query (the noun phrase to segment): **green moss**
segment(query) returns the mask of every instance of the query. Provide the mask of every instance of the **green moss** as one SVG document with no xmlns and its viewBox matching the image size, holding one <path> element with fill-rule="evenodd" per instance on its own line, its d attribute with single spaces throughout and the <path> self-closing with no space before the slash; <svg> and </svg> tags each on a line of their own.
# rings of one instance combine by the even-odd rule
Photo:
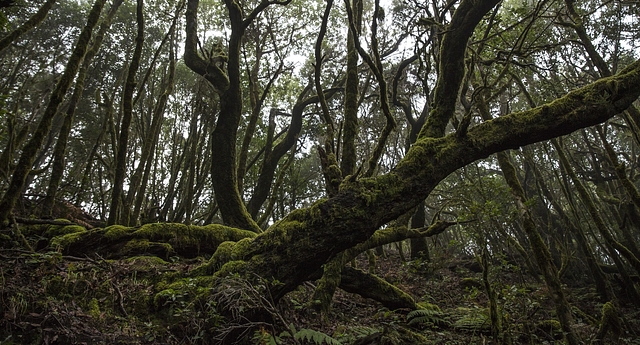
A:
<svg viewBox="0 0 640 345">
<path fill-rule="evenodd" d="M 246 261 L 237 260 L 235 261 L 230 261 L 223 265 L 220 269 L 215 272 L 214 277 L 224 277 L 230 275 L 234 273 L 240 273 L 246 271 L 248 264 Z"/>
<path fill-rule="evenodd" d="M 339 254 L 338 256 L 323 266 L 323 274 L 320 280 L 318 280 L 317 286 L 313 294 L 310 304 L 316 310 L 322 312 L 323 318 L 327 320 L 332 300 L 336 289 L 340 282 L 343 265 L 344 266 L 342 258 L 343 254 Z"/>
<path fill-rule="evenodd" d="M 121 251 L 122 255 L 133 254 L 139 255 L 142 254 L 151 254 L 166 258 L 167 259 L 171 256 L 175 254 L 173 247 L 167 243 L 154 242 L 143 239 L 133 239 L 135 240 L 128 241 Z"/>
<path fill-rule="evenodd" d="M 96 298 L 92 298 L 89 303 L 89 309 L 88 313 L 95 319 L 100 319 L 101 315 L 101 312 L 98 301 Z"/>
<path fill-rule="evenodd" d="M 601 340 L 605 337 L 607 333 L 612 333 L 615 338 L 619 337 L 623 330 L 622 324 L 618 315 L 617 307 L 611 302 L 606 302 L 602 308 L 602 316 L 599 329 L 598 330 L 596 338 Z"/>
<path fill-rule="evenodd" d="M 236 243 L 237 242 L 227 241 L 219 245 L 216 251 L 209 261 L 209 263 L 212 267 L 214 271 L 226 263 L 232 260 L 233 254 L 233 249 Z M 212 270 L 209 274 L 214 272 Z"/>
<path fill-rule="evenodd" d="M 88 231 L 83 227 L 78 225 L 69 225 L 65 226 L 50 226 L 47 230 L 43 235 L 48 238 L 52 238 L 52 237 L 75 233 L 79 233 Z"/>
<path fill-rule="evenodd" d="M 104 237 L 110 240 L 116 240 L 121 238 L 132 233 L 133 232 L 133 228 L 131 228 L 119 225 L 113 225 L 104 229 Z"/>
<path fill-rule="evenodd" d="M 240 260 L 245 259 L 245 256 L 248 251 L 251 247 L 253 243 L 253 239 L 251 238 L 245 238 L 235 243 L 235 244 L 232 249 L 231 255 L 232 259 L 236 260 Z"/>
<path fill-rule="evenodd" d="M 144 225 L 136 231 L 135 236 L 141 238 L 145 238 L 154 241 L 177 241 L 179 237 L 189 237 L 185 234 L 188 232 L 188 226 L 183 224 L 173 223 L 150 223 Z"/>
<path fill-rule="evenodd" d="M 344 180 L 339 189 L 342 192 L 351 192 L 353 193 L 364 202 L 365 206 L 369 206 L 380 201 L 385 199 L 387 196 L 396 194 L 405 187 L 399 176 L 393 173 L 389 173 L 375 178 L 365 178 L 355 181 Z"/>
<path fill-rule="evenodd" d="M 82 238 L 86 231 L 84 232 L 78 232 L 70 233 L 65 235 L 53 237 L 49 245 L 53 248 L 59 249 L 68 247 L 69 246 L 77 241 Z"/>
<path fill-rule="evenodd" d="M 174 244 L 178 247 L 184 247 L 193 246 L 200 250 L 200 248 L 206 248 L 210 253 L 214 249 L 221 243 L 225 241 L 238 241 L 245 238 L 252 238 L 257 235 L 253 232 L 214 224 L 206 226 L 189 226 L 177 223 L 151 223 L 143 226 L 133 234 L 135 238 L 143 238 L 152 241 L 165 242 Z"/>
<path fill-rule="evenodd" d="M 537 323 L 535 327 L 546 333 L 551 335 L 558 340 L 563 338 L 563 333 L 561 324 L 558 320 L 552 319 L 547 319 L 549 320 L 544 320 Z"/>
</svg>

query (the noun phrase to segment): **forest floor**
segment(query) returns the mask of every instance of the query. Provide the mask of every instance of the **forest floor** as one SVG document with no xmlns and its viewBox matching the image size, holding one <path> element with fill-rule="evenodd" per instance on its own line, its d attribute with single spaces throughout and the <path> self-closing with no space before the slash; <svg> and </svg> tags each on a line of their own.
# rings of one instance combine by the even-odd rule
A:
<svg viewBox="0 0 640 345">
<path fill-rule="evenodd" d="M 215 301 L 209 298 L 207 287 L 199 286 L 196 280 L 184 280 L 179 290 L 169 285 L 202 263 L 204 259 L 185 260 L 174 257 L 168 262 L 155 257 L 143 256 L 120 260 L 105 260 L 99 257 L 80 257 L 64 256 L 54 251 L 31 252 L 5 242 L 0 250 L 0 344 L 218 344 L 222 336 L 220 332 L 243 325 L 231 325 L 217 314 Z M 325 318 L 307 307 L 315 282 L 309 282 L 283 298 L 276 311 L 273 324 L 254 325 L 250 328 L 256 343 L 299 344 L 325 343 L 330 344 L 497 344 L 490 334 L 488 303 L 480 266 L 473 257 L 461 259 L 453 255 L 439 255 L 431 262 L 401 260 L 396 246 L 376 259 L 375 273 L 413 296 L 424 308 L 423 312 L 390 311 L 374 301 L 337 290 L 331 311 Z M 489 268 L 488 279 L 498 295 L 504 338 L 514 344 L 563 344 L 562 335 L 544 284 L 521 271 L 518 266 L 504 262 Z M 574 309 L 575 331 L 585 344 L 591 344 L 598 330 L 603 305 L 591 287 L 578 277 L 565 277 L 567 297 Z M 622 318 L 619 335 L 613 329 L 602 344 L 640 344 L 640 310 L 623 306 L 620 311 Z M 365 271 L 370 264 L 363 255 L 356 264 Z"/>
</svg>

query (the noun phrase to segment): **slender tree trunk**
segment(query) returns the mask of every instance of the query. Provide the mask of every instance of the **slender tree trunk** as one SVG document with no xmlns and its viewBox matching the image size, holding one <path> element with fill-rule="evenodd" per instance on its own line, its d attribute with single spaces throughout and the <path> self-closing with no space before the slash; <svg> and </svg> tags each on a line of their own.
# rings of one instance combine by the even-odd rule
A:
<svg viewBox="0 0 640 345">
<path fill-rule="evenodd" d="M 538 230 L 530 210 L 525 203 L 527 201 L 525 192 L 518 178 L 515 168 L 511 162 L 506 152 L 498 152 L 496 155 L 505 180 L 514 196 L 516 205 L 522 219 L 522 224 L 530 244 L 534 256 L 539 267 L 543 274 L 544 279 L 555 305 L 557 316 L 561 325 L 567 341 L 569 345 L 580 345 L 580 340 L 572 329 L 574 321 L 571 312 L 571 308 L 566 298 L 562 289 L 562 284 L 559 277 L 557 268 L 554 263 L 550 252 Z M 478 100 L 478 108 L 482 118 L 486 121 L 490 121 L 492 117 L 483 97 L 479 95 Z"/>
<path fill-rule="evenodd" d="M 141 189 L 143 184 L 146 186 L 146 181 L 143 183 L 141 181 L 147 166 L 152 159 L 154 149 L 157 143 L 161 125 L 164 118 L 164 113 L 169 95 L 173 92 L 175 69 L 175 60 L 172 47 L 170 55 L 169 74 L 164 91 L 159 98 L 153 110 L 152 121 L 146 137 L 144 140 L 138 166 L 135 171 L 130 180 L 130 186 L 125 205 L 125 210 L 123 210 L 123 221 L 131 225 L 135 224 L 139 215 L 135 195 L 145 194 L 145 189 Z M 170 31 L 171 34 L 175 25 L 175 20 Z M 133 216 L 130 212 L 133 205 Z"/>
<path fill-rule="evenodd" d="M 255 54 L 254 56 L 255 62 L 251 69 L 247 72 L 248 76 L 249 90 L 249 96 L 251 111 L 244 134 L 238 158 L 238 167 L 237 171 L 238 181 L 238 190 L 242 196 L 244 187 L 244 178 L 247 168 L 247 162 L 249 150 L 249 146 L 254 135 L 258 119 L 260 114 L 267 89 L 261 95 L 259 90 L 260 86 L 259 75 L 262 55 L 263 57 L 262 44 L 260 41 L 260 28 L 257 26 L 252 29 L 250 38 L 255 46 Z"/>
<path fill-rule="evenodd" d="M 429 249 L 426 238 L 421 237 L 419 238 L 412 238 L 410 241 L 411 254 L 411 259 L 422 259 L 430 261 Z M 421 228 L 425 226 L 425 220 L 426 216 L 425 207 L 425 202 L 423 201 L 417 206 L 416 210 L 411 219 L 411 224 L 410 222 L 412 228 Z"/>
<path fill-rule="evenodd" d="M 133 56 L 128 70 L 128 74 L 123 93 L 123 115 L 120 128 L 120 136 L 117 144 L 117 148 L 115 172 L 114 183 L 112 189 L 111 204 L 107 224 L 111 225 L 115 224 L 119 221 L 122 201 L 123 187 L 126 171 L 128 141 L 129 135 L 129 129 L 131 122 L 133 110 L 133 93 L 136 86 L 135 77 L 138 70 L 141 58 L 144 39 L 144 25 L 143 0 L 137 0 L 136 19 L 137 17 L 137 35 L 135 40 L 136 44 Z"/>
<path fill-rule="evenodd" d="M 31 171 L 36 156 L 45 138 L 49 133 L 53 119 L 57 112 L 59 107 L 63 100 L 66 93 L 74 79 L 87 50 L 93 29 L 98 23 L 102 9 L 106 0 L 96 0 L 88 16 L 87 22 L 79 36 L 76 45 L 63 73 L 51 95 L 46 109 L 42 117 L 36 130 L 29 141 L 24 148 L 19 161 L 13 174 L 11 182 L 0 203 L 0 225 L 6 225 L 8 222 L 8 218 L 23 190 L 28 175 Z"/>
<path fill-rule="evenodd" d="M 170 211 L 173 211 L 173 205 L 176 194 L 176 181 L 185 157 L 186 147 L 180 141 L 181 136 L 175 127 L 172 137 L 173 148 L 171 156 L 171 162 L 169 165 L 169 169 L 170 173 L 168 186 L 169 186 L 167 193 L 164 199 L 164 205 L 161 210 L 159 216 L 159 221 L 166 221 Z"/>
<path fill-rule="evenodd" d="M 65 167 L 65 155 L 68 138 L 72 128 L 75 113 L 78 103 L 82 97 L 87 72 L 94 57 L 98 52 L 102 44 L 104 35 L 109 28 L 112 20 L 123 0 L 118 0 L 113 3 L 109 12 L 102 22 L 94 38 L 90 47 L 85 56 L 81 67 L 76 78 L 76 84 L 65 113 L 63 124 L 58 135 L 53 155 L 53 160 L 52 171 L 49 183 L 42 207 L 42 217 L 48 218 L 51 217 L 58 189 L 64 173 Z"/>
<path fill-rule="evenodd" d="M 347 42 L 347 61 L 346 80 L 344 100 L 344 119 L 342 143 L 342 154 L 340 168 L 344 177 L 355 173 L 357 159 L 355 143 L 358 135 L 358 117 L 359 95 L 359 87 L 360 79 L 358 73 L 358 64 L 359 56 L 355 45 L 354 40 L 360 36 L 362 23 L 363 4 L 363 0 L 352 0 L 351 5 L 354 15 L 354 26 L 357 32 L 352 32 L 353 28 L 349 26 Z"/>
<path fill-rule="evenodd" d="M 13 156 L 15 153 L 16 148 L 20 147 L 27 137 L 31 126 L 27 121 L 16 134 L 16 128 L 15 115 L 9 115 L 7 120 L 8 136 L 7 144 L 4 150 L 0 156 L 0 177 L 3 182 L 9 180 L 9 177 L 13 169 Z"/>
</svg>

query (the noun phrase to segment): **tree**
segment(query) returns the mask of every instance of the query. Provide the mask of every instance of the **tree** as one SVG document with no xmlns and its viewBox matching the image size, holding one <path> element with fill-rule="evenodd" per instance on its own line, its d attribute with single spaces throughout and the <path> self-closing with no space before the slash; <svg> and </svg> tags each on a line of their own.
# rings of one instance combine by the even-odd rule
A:
<svg viewBox="0 0 640 345">
<path fill-rule="evenodd" d="M 234 272 L 250 275 L 253 271 L 279 282 L 271 288 L 276 300 L 303 282 L 333 256 L 368 238 L 381 226 L 405 213 L 424 200 L 438 183 L 453 171 L 489 154 L 557 137 L 604 121 L 628 108 L 637 98 L 640 91 L 638 84 L 640 62 L 635 62 L 614 77 L 599 80 L 545 105 L 522 112 L 511 114 L 445 135 L 445 129 L 455 112 L 456 97 L 464 76 L 464 59 L 467 43 L 481 19 L 498 4 L 494 0 L 475 3 L 464 1 L 456 9 L 449 25 L 449 29 L 443 36 L 439 59 L 448 62 L 440 65 L 438 82 L 434 91 L 433 108 L 415 143 L 407 154 L 391 172 L 378 177 L 352 178 L 342 182 L 335 196 L 317 202 L 309 208 L 294 211 L 243 247 L 231 260 L 209 263 L 213 267 L 220 267 L 215 276 L 222 276 Z M 200 60 L 200 65 L 193 65 L 193 69 L 200 72 L 217 88 L 227 93 L 240 91 L 231 85 L 223 71 Z M 263 1 L 245 18 L 232 2 L 226 3 L 229 8 L 233 28 L 231 42 L 240 39 L 244 25 L 272 3 Z M 239 226 L 240 221 L 232 219 L 242 217 L 244 205 L 227 203 L 226 209 L 221 209 L 224 219 L 230 225 Z M 227 194 L 227 189 L 236 183 L 226 183 L 226 186 L 214 187 L 217 196 Z M 236 48 L 230 43 L 229 63 L 237 59 Z M 198 1 L 189 1 L 190 8 L 194 20 Z M 230 77 L 236 78 L 233 66 L 228 68 Z M 235 161 L 225 156 L 228 165 Z M 214 173 L 213 179 L 222 176 Z M 205 73 L 207 67 L 213 70 Z M 233 157 L 233 150 L 227 152 Z M 192 52 L 196 45 L 192 42 Z"/>
</svg>

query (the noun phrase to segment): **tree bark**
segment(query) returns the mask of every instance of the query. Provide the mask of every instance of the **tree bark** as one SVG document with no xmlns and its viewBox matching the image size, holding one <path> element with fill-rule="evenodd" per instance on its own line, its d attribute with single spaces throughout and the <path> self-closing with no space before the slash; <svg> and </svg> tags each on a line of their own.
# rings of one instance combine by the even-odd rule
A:
<svg viewBox="0 0 640 345">
<path fill-rule="evenodd" d="M 346 78 L 344 101 L 344 122 L 342 136 L 342 152 L 340 169 L 344 177 L 355 173 L 357 159 L 355 142 L 358 134 L 358 126 L 359 86 L 360 80 L 358 74 L 358 53 L 355 46 L 354 40 L 359 38 L 362 24 L 363 0 L 352 0 L 350 5 L 354 14 L 354 25 L 349 27 L 347 42 L 347 55 Z M 355 27 L 356 32 L 352 31 Z"/>
</svg>

